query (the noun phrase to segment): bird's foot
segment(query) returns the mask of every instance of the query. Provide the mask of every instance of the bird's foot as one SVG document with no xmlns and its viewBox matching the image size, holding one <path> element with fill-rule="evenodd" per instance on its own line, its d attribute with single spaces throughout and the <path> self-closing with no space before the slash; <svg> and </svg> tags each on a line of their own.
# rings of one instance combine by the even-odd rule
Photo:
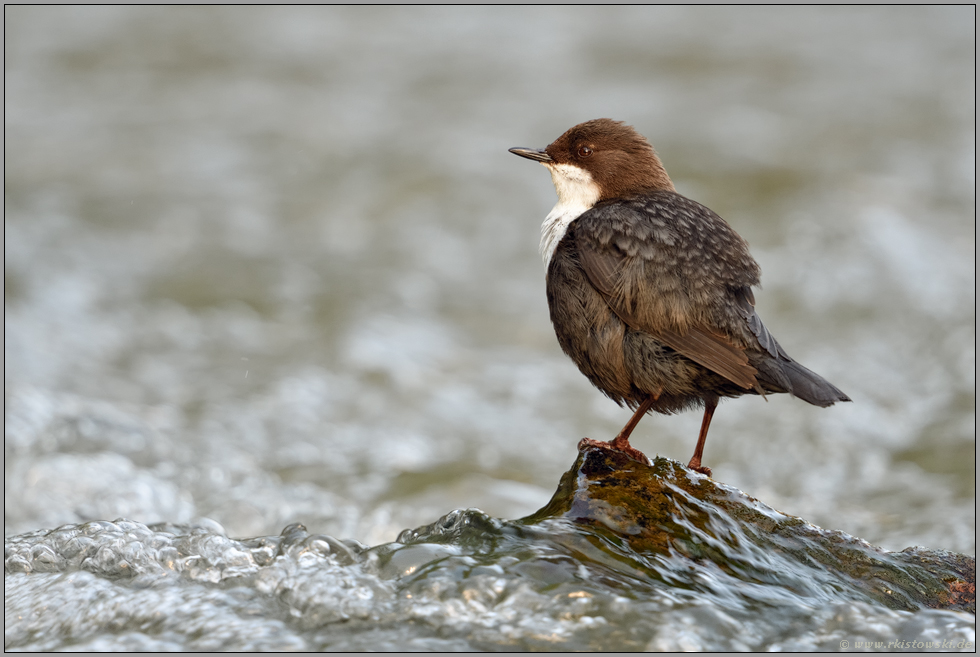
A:
<svg viewBox="0 0 980 657">
<path fill-rule="evenodd" d="M 623 453 L 632 459 L 644 464 L 649 465 L 651 461 L 642 452 L 631 446 L 628 442 L 604 441 L 599 441 L 588 438 L 583 438 L 578 445 L 578 450 L 582 451 L 587 448 L 592 447 L 605 450 L 616 451 Z"/>
<path fill-rule="evenodd" d="M 693 458 L 689 463 L 687 467 L 690 469 L 710 477 L 712 476 L 712 471 L 709 467 L 701 465 L 699 458 L 696 462 Z"/>
</svg>

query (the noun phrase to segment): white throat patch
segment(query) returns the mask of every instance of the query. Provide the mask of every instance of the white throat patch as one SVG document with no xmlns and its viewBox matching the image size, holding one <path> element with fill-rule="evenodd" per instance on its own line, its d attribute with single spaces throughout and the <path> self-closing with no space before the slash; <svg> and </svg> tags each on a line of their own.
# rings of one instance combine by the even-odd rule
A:
<svg viewBox="0 0 980 657">
<path fill-rule="evenodd" d="M 600 197 L 600 189 L 587 171 L 574 165 L 541 163 L 550 170 L 559 200 L 542 224 L 540 248 L 546 271 L 557 245 L 566 233 L 568 225 L 582 214 L 593 207 Z"/>
</svg>

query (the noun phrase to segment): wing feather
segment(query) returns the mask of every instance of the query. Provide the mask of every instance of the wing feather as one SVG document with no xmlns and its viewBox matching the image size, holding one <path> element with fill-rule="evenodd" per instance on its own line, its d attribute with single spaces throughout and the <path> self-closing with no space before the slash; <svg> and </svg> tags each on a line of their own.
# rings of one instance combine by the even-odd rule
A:
<svg viewBox="0 0 980 657">
<path fill-rule="evenodd" d="M 761 391 L 756 369 L 750 364 L 744 349 L 719 329 L 706 325 L 702 318 L 711 315 L 710 309 L 698 308 L 701 298 L 711 298 L 711 290 L 701 290 L 701 296 L 687 294 L 699 286 L 679 277 L 685 268 L 669 261 L 676 256 L 678 243 L 693 238 L 684 232 L 693 230 L 700 256 L 709 261 L 703 265 L 711 269 L 720 258 L 748 263 L 741 279 L 719 281 L 719 285 L 734 296 L 746 325 L 762 347 L 774 355 L 782 351 L 755 313 L 750 286 L 737 283 L 757 284 L 758 269 L 745 248 L 737 253 L 711 253 L 711 247 L 725 248 L 723 241 L 709 241 L 707 252 L 703 246 L 705 228 L 719 229 L 718 222 L 735 236 L 738 246 L 745 244 L 722 220 L 705 208 L 678 195 L 671 195 L 690 204 L 689 213 L 681 217 L 681 230 L 675 229 L 676 217 L 669 212 L 657 212 L 658 205 L 649 201 L 625 214 L 619 206 L 613 221 L 592 210 L 580 217 L 581 226 L 575 233 L 580 263 L 593 287 L 601 294 L 613 312 L 629 327 L 649 334 L 682 355 L 746 389 Z M 650 290 L 666 291 L 660 298 L 653 298 Z M 697 226 L 698 219 L 710 226 Z M 709 214 L 697 217 L 700 210 Z"/>
</svg>

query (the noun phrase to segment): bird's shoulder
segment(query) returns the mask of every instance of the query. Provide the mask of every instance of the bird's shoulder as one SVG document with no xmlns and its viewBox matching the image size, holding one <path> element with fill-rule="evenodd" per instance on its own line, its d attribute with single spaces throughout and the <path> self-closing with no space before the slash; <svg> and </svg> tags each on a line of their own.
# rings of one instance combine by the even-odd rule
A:
<svg viewBox="0 0 980 657">
<path fill-rule="evenodd" d="M 575 238 L 580 247 L 620 259 L 638 259 L 682 277 L 692 275 L 730 285 L 758 285 L 760 268 L 750 254 L 747 242 L 723 219 L 708 208 L 675 192 L 658 191 L 623 198 L 602 201 L 581 215 L 575 222 Z"/>
</svg>

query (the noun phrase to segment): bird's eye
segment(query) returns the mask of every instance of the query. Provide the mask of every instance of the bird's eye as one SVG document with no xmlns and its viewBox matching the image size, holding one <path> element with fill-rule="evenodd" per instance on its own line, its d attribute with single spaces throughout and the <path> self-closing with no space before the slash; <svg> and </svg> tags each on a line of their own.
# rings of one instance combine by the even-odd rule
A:
<svg viewBox="0 0 980 657">
<path fill-rule="evenodd" d="M 578 155 L 583 158 L 592 155 L 593 149 L 587 146 L 583 145 L 578 148 Z"/>
</svg>

